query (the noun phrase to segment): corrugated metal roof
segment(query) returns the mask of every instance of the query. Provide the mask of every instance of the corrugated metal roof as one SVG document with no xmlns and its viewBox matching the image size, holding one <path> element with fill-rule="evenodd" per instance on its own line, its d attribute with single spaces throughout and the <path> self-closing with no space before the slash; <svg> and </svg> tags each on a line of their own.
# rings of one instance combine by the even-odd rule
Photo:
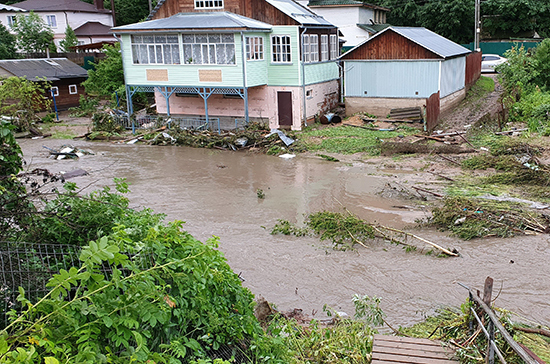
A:
<svg viewBox="0 0 550 364">
<path fill-rule="evenodd" d="M 66 58 L 51 58 L 49 59 L 32 59 L 10 60 L 0 60 L 0 67 L 17 77 L 25 77 L 29 80 L 43 79 L 44 77 L 49 81 L 54 81 L 67 78 L 86 77 L 88 76 L 86 70 Z"/>
<path fill-rule="evenodd" d="M 331 23 L 326 20 L 321 16 L 316 14 L 310 10 L 298 3 L 292 0 L 264 0 L 273 6 L 302 25 L 309 25 L 324 26 L 335 27 Z"/>
<path fill-rule="evenodd" d="M 429 50 L 444 58 L 447 58 L 463 54 L 467 54 L 471 52 L 470 50 L 428 29 L 421 27 L 393 27 L 388 28 Z M 376 34 L 378 35 L 383 32 Z"/>
<path fill-rule="evenodd" d="M 391 26 L 377 33 L 372 37 L 364 41 L 345 53 L 341 55 L 341 58 L 375 38 L 380 36 L 386 32 L 391 30 L 427 49 L 443 58 L 448 58 L 467 54 L 471 52 L 470 50 L 440 35 L 422 27 L 407 27 Z"/>
<path fill-rule="evenodd" d="M 256 30 L 271 30 L 271 25 L 266 23 L 228 12 L 203 12 L 199 13 L 180 13 L 167 18 L 153 20 L 112 28 L 111 33 L 154 30 L 189 30 L 212 29 L 225 29 L 244 28 Z"/>
<path fill-rule="evenodd" d="M 392 25 L 386 24 L 357 24 L 358 27 L 373 34 L 375 34 L 391 26 Z"/>
<path fill-rule="evenodd" d="M 111 13 L 111 11 L 106 9 L 98 10 L 94 5 L 78 0 L 27 0 L 12 5 L 26 10 L 43 11 L 72 11 L 83 12 L 106 13 Z"/>
<path fill-rule="evenodd" d="M 344 6 L 360 6 L 368 8 L 388 11 L 391 9 L 371 4 L 366 3 L 356 0 L 309 0 L 308 7 L 318 7 L 325 6 L 329 7 Z"/>
<path fill-rule="evenodd" d="M 26 12 L 27 10 L 20 8 L 8 5 L 0 4 L 0 10 L 5 11 L 11 11 L 22 12 Z"/>
</svg>

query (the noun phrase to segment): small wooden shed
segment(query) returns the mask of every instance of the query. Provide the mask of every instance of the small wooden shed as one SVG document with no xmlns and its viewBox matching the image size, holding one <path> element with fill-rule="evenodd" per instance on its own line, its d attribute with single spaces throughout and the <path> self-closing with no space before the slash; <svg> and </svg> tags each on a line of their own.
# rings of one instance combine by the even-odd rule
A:
<svg viewBox="0 0 550 364">
<path fill-rule="evenodd" d="M 479 78 L 481 67 L 481 53 L 475 53 L 425 28 L 419 27 L 398 27 L 392 26 L 380 32 L 341 56 L 344 68 L 344 92 L 346 104 L 346 114 L 351 115 L 357 112 L 364 111 L 377 116 L 387 116 L 392 108 L 424 107 L 429 129 L 437 123 L 440 113 L 450 109 L 461 101 L 465 96 L 467 88 Z"/>
<path fill-rule="evenodd" d="M 84 88 L 81 84 L 88 76 L 87 71 L 66 58 L 45 58 L 43 59 L 30 59 L 0 60 L 0 78 L 5 77 L 24 77 L 31 81 L 41 82 L 46 81 L 50 82 L 57 107 L 62 110 L 79 105 L 80 95 L 85 94 Z M 47 97 L 52 98 L 51 94 Z"/>
</svg>

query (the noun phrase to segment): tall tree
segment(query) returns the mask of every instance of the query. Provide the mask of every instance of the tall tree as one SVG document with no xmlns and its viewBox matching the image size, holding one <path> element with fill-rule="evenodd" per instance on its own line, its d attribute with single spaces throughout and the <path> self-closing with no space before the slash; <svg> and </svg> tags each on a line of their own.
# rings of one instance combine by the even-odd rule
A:
<svg viewBox="0 0 550 364">
<path fill-rule="evenodd" d="M 119 88 L 124 85 L 124 74 L 122 64 L 122 59 L 120 51 L 120 44 L 116 43 L 114 46 L 106 45 L 103 47 L 103 51 L 107 56 L 95 65 L 95 70 L 88 70 L 89 77 L 83 83 L 87 93 L 100 96 L 110 96 Z"/>
<path fill-rule="evenodd" d="M 20 50 L 30 53 L 35 52 L 42 52 L 50 48 L 53 42 L 53 38 L 54 34 L 53 31 L 40 16 L 31 11 L 29 14 L 21 15 L 16 15 L 16 22 L 11 26 L 17 35 L 17 44 Z"/>
<path fill-rule="evenodd" d="M 491 37 L 496 38 L 524 37 L 529 36 L 535 31 L 542 37 L 546 37 L 550 36 L 550 2 L 538 0 L 489 0 L 482 2 L 481 13 L 482 17 L 483 31 Z"/>
<path fill-rule="evenodd" d="M 0 23 L 0 59 L 10 59 L 17 58 L 16 49 L 15 44 L 16 46 L 16 40 L 15 36 L 10 33 L 5 26 Z"/>
<path fill-rule="evenodd" d="M 65 31 L 65 38 L 60 43 L 61 50 L 64 52 L 69 52 L 74 51 L 70 48 L 78 45 L 78 39 L 73 29 L 67 23 L 67 27 Z"/>
</svg>

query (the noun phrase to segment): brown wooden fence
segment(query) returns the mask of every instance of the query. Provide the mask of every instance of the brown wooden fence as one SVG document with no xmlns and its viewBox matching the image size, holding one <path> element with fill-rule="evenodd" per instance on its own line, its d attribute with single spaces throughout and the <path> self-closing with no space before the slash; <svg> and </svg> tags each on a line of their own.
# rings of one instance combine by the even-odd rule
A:
<svg viewBox="0 0 550 364">
<path fill-rule="evenodd" d="M 471 52 L 466 58 L 466 68 L 465 83 L 466 89 L 469 89 L 479 78 L 481 74 L 481 64 L 482 52 Z"/>
<path fill-rule="evenodd" d="M 439 92 L 433 94 L 428 98 L 426 100 L 426 128 L 428 132 L 433 131 L 438 122 L 440 113 L 440 96 Z"/>
</svg>

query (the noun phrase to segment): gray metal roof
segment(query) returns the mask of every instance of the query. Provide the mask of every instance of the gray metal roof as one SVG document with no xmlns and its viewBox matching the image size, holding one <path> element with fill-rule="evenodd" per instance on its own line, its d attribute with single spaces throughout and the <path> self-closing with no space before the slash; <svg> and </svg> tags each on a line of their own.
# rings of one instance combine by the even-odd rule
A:
<svg viewBox="0 0 550 364">
<path fill-rule="evenodd" d="M 244 28 L 252 30 L 260 30 L 267 31 L 273 28 L 269 24 L 239 15 L 228 12 L 202 12 L 198 13 L 180 13 L 167 18 L 153 20 L 127 25 L 116 27 L 111 29 L 112 33 L 139 31 L 174 30 L 178 31 L 189 30 L 212 29 L 232 29 L 236 28 L 240 29 Z"/>
<path fill-rule="evenodd" d="M 19 77 L 25 77 L 29 80 L 33 80 L 46 78 L 47 81 L 56 81 L 62 79 L 68 78 L 87 77 L 88 75 L 86 70 L 66 58 L 51 58 L 47 59 L 31 59 L 9 60 L 0 60 L 0 68 L 2 68 L 13 75 Z"/>
<path fill-rule="evenodd" d="M 81 12 L 104 13 L 111 13 L 111 11 L 106 9 L 97 9 L 94 5 L 78 0 L 27 0 L 12 5 L 23 9 L 37 11 L 70 11 Z"/>
<path fill-rule="evenodd" d="M 425 48 L 444 58 L 447 58 L 470 53 L 470 50 L 440 35 L 422 27 L 401 27 L 393 26 L 386 29 L 386 30 L 390 29 Z M 382 34 L 384 32 L 381 32 L 376 35 Z"/>
<path fill-rule="evenodd" d="M 8 5 L 0 4 L 0 11 L 13 11 L 26 12 L 27 10 L 20 8 Z"/>
<path fill-rule="evenodd" d="M 273 6 L 302 25 L 323 26 L 335 27 L 331 23 L 326 20 L 321 16 L 316 14 L 312 11 L 293 0 L 264 0 Z"/>
</svg>

